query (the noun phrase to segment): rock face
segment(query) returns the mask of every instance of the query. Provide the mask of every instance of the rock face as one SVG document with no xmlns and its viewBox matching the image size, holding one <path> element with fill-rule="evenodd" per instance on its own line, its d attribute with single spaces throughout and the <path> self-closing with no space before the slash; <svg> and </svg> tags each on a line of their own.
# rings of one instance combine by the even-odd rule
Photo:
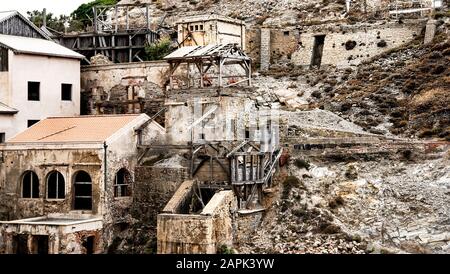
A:
<svg viewBox="0 0 450 274">
<path fill-rule="evenodd" d="M 364 253 L 402 252 L 413 253 L 446 253 L 450 252 L 448 243 L 449 239 L 448 228 L 450 201 L 448 197 L 450 186 L 450 175 L 449 160 L 441 159 L 417 163 L 394 162 L 385 160 L 353 163 L 312 163 L 309 170 L 292 166 L 287 169 L 288 173 L 298 178 L 301 183 L 287 190 L 283 182 L 278 185 L 281 198 L 272 205 L 266 215 L 261 228 L 250 241 L 240 246 L 240 252 L 269 253 Z"/>
<path fill-rule="evenodd" d="M 172 25 L 180 16 L 214 13 L 244 20 L 250 28 L 257 30 L 247 32 L 254 46 L 247 48 L 259 53 L 260 71 L 254 74 L 253 87 L 248 96 L 261 107 L 280 107 L 282 119 L 289 130 L 299 131 L 298 138 L 309 138 L 313 130 L 328 133 L 332 131 L 358 136 L 374 134 L 389 136 L 450 139 L 449 97 L 450 83 L 450 44 L 448 35 L 450 20 L 446 14 L 433 23 L 433 37 L 421 31 L 424 21 L 412 21 L 413 30 L 407 28 L 403 20 L 379 19 L 380 15 L 370 13 L 371 9 L 384 1 L 365 1 L 369 15 L 363 16 L 361 3 L 354 3 L 347 14 L 344 1 L 272 0 L 211 0 L 201 1 L 161 0 L 124 0 L 120 3 L 149 3 L 154 14 L 153 24 L 166 14 L 165 24 Z M 449 234 L 450 198 L 450 163 L 448 157 L 431 160 L 393 160 L 379 156 L 375 159 L 361 159 L 357 162 L 347 159 L 320 160 L 306 159 L 310 163 L 297 167 L 294 160 L 281 173 L 280 178 L 272 191 L 274 196 L 263 218 L 261 227 L 236 242 L 235 247 L 242 253 L 450 253 Z M 317 33 L 326 33 L 324 48 L 326 55 L 320 68 L 309 68 Z M 162 169 L 178 163 L 176 158 L 160 163 Z M 155 245 L 150 240 L 145 239 L 146 247 Z M 283 180 L 290 176 L 299 180 Z M 283 43 L 289 41 L 289 50 Z"/>
</svg>

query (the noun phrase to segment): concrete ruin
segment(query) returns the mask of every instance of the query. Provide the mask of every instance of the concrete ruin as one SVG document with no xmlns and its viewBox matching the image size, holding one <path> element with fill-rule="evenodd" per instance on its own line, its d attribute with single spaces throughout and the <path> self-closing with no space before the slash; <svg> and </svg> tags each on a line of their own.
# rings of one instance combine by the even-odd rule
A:
<svg viewBox="0 0 450 274">
<path fill-rule="evenodd" d="M 2 162 L 1 167 L 1 218 L 2 222 L 1 233 L 9 253 L 13 246 L 17 252 L 36 251 L 35 247 L 31 246 L 34 236 L 49 236 L 48 248 L 42 247 L 45 252 L 70 253 L 79 253 L 86 237 L 93 241 L 91 250 L 102 253 L 110 243 L 114 224 L 122 222 L 132 201 L 134 170 L 137 165 L 138 145 L 141 141 L 151 142 L 161 137 L 164 133 L 163 128 L 144 114 L 140 115 L 104 116 L 89 116 L 58 118 L 51 118 L 44 120 L 10 140 L 1 147 Z M 18 247 L 20 237 L 28 237 L 30 243 L 26 246 Z M 90 238 L 94 232 L 95 239 Z"/>
<path fill-rule="evenodd" d="M 246 29 L 244 21 L 217 15 L 212 15 L 201 15 L 185 17 L 176 22 L 178 33 L 178 44 L 181 46 L 200 46 L 226 44 L 236 44 L 245 51 L 246 44 Z"/>
<path fill-rule="evenodd" d="M 230 10 L 222 0 L 223 13 L 246 21 L 208 13 L 215 3 L 209 0 L 195 16 L 185 16 L 185 10 L 203 1 L 181 1 L 184 8 L 181 12 L 174 10 L 179 1 L 144 1 L 138 3 L 126 0 L 113 7 L 97 7 L 92 32 L 81 34 L 54 36 L 64 44 L 90 56 L 98 55 L 99 63 L 81 67 L 81 114 L 86 116 L 67 118 L 48 118 L 0 147 L 0 253 L 169 253 L 208 254 L 234 250 L 256 252 L 305 252 L 312 250 L 340 244 L 345 252 L 363 252 L 362 242 L 346 228 L 350 227 L 367 238 L 381 236 L 381 242 L 385 244 L 384 225 L 375 221 L 382 215 L 392 236 L 398 227 L 399 238 L 392 237 L 388 240 L 399 246 L 400 238 L 410 240 L 419 234 L 428 242 L 439 241 L 438 248 L 445 250 L 448 237 L 444 225 L 438 225 L 431 238 L 420 225 L 404 228 L 393 209 L 395 224 L 390 225 L 384 210 L 384 200 L 398 199 L 403 211 L 413 213 L 425 207 L 419 203 L 408 208 L 408 201 L 423 198 L 417 191 L 398 196 L 396 171 L 409 181 L 411 176 L 424 177 L 432 186 L 421 184 L 421 189 L 431 189 L 437 193 L 436 212 L 427 222 L 445 222 L 447 206 L 444 192 L 434 185 L 447 185 L 448 177 L 445 168 L 449 142 L 438 140 L 418 140 L 367 131 L 366 127 L 347 121 L 358 115 L 381 121 L 380 130 L 391 122 L 406 125 L 406 116 L 397 108 L 409 95 L 394 89 L 395 99 L 385 100 L 384 78 L 399 82 L 394 68 L 390 67 L 380 75 L 360 65 L 375 58 L 405 49 L 405 56 L 419 56 L 425 52 L 434 60 L 446 60 L 448 53 L 436 38 L 441 39 L 445 22 L 424 19 L 424 14 L 432 14 L 431 1 L 419 1 L 419 6 L 392 6 L 392 1 L 344 1 L 305 6 L 299 1 L 264 1 L 265 8 L 255 14 L 252 9 Z M 160 61 L 145 62 L 143 56 L 144 43 L 154 43 L 164 22 L 169 22 L 177 35 L 171 37 L 180 47 Z M 352 86 L 378 78 L 381 93 Z M 420 68 L 429 75 L 445 75 L 445 66 Z M 95 140 L 84 139 L 113 126 L 113 132 Z M 243 7 L 262 7 L 260 2 L 241 0 Z M 383 189 L 384 173 L 388 174 L 392 189 Z M 385 63 L 403 62 L 403 55 L 397 54 Z M 423 161 L 417 174 L 413 172 L 413 161 Z M 70 121 L 91 119 L 88 127 Z M 395 118 L 382 116 L 395 108 Z M 371 114 L 378 105 L 382 105 L 380 114 Z M 430 170 L 438 174 L 432 179 L 425 173 Z M 407 74 L 414 74 L 419 68 L 409 67 Z M 419 83 L 403 83 L 414 90 Z M 390 171 L 390 161 L 401 164 Z M 448 111 L 444 108 L 435 110 L 434 115 Z M 328 98 L 333 103 L 325 104 L 319 98 Z M 345 101 L 353 95 L 361 96 L 353 101 Z M 46 124 L 50 129 L 35 133 Z M 364 220 L 365 211 L 369 211 L 370 220 Z M 354 22 L 364 14 L 364 22 Z M 359 174 L 354 165 L 367 173 Z M 355 214 L 350 220 L 346 219 L 349 212 Z M 438 159 L 427 167 L 429 159 Z M 32 34 L 39 35 L 40 31 L 33 29 Z M 370 176 L 379 169 L 375 179 Z"/>
<path fill-rule="evenodd" d="M 207 254 L 216 253 L 221 245 L 232 246 L 234 237 L 233 224 L 234 214 L 237 209 L 236 201 L 232 191 L 220 191 L 214 194 L 199 213 L 196 213 L 194 208 L 191 207 L 195 189 L 195 185 L 193 181 L 186 181 L 180 187 L 158 217 L 158 254 Z"/>
<path fill-rule="evenodd" d="M 298 66 L 309 67 L 331 66 L 344 67 L 355 66 L 381 53 L 408 43 L 420 34 L 422 27 L 426 25 L 424 20 L 419 25 L 415 22 L 400 24 L 392 23 L 388 26 L 372 24 L 355 26 L 349 25 L 342 25 L 338 27 L 334 25 L 305 26 L 294 28 L 276 28 L 266 27 L 259 29 L 249 29 L 247 43 L 248 54 L 255 60 L 259 60 L 261 70 L 267 70 L 271 64 L 290 63 Z"/>
</svg>

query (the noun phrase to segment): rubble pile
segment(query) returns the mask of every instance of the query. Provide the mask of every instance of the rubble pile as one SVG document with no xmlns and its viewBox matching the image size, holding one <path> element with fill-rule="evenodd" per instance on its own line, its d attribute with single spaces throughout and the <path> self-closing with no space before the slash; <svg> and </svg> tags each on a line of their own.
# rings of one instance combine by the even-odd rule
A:
<svg viewBox="0 0 450 274">
<path fill-rule="evenodd" d="M 280 199 L 269 208 L 261 229 L 253 236 L 252 243 L 245 243 L 239 248 L 240 252 L 286 253 L 450 253 L 450 236 L 448 232 L 450 227 L 450 203 L 448 197 L 450 193 L 450 163 L 448 159 L 439 159 L 419 162 L 390 161 L 386 160 L 363 162 L 311 163 L 301 168 L 291 164 L 288 168 L 288 174 L 300 180 L 298 186 L 292 187 L 287 196 L 284 183 L 278 184 Z"/>
</svg>

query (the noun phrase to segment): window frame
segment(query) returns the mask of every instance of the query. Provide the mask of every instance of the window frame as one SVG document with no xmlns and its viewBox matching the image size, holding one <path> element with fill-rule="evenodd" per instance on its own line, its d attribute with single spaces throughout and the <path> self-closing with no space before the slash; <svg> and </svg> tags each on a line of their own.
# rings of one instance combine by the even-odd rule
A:
<svg viewBox="0 0 450 274">
<path fill-rule="evenodd" d="M 73 84 L 65 83 L 61 83 L 61 101 L 64 101 L 69 102 L 73 101 Z M 65 88 L 64 90 L 65 85 L 66 87 L 69 86 L 70 88 L 70 99 L 64 99 L 64 94 Z"/>
<path fill-rule="evenodd" d="M 33 171 L 31 170 L 27 170 L 22 174 L 21 179 L 20 198 L 23 199 L 39 199 L 40 197 L 40 184 L 38 175 Z M 28 174 L 30 174 L 30 197 L 24 197 L 25 195 L 24 196 L 25 179 Z M 37 196 L 34 196 L 34 184 L 36 183 L 37 185 Z M 38 182 L 34 182 L 34 177 L 38 178 L 37 179 L 37 181 Z"/>
<path fill-rule="evenodd" d="M 116 173 L 114 178 L 113 191 L 114 197 L 115 199 L 128 198 L 132 197 L 132 189 L 133 181 L 132 174 L 125 168 L 120 168 Z M 125 172 L 124 176 L 129 175 L 130 177 L 131 182 L 119 184 L 118 182 L 119 176 L 118 176 L 121 171 Z M 122 187 L 125 187 L 126 191 L 126 195 L 123 195 L 122 190 L 123 192 Z M 120 189 L 120 194 L 119 192 Z"/>
<path fill-rule="evenodd" d="M 72 201 L 72 210 L 77 211 L 91 211 L 94 209 L 93 190 L 93 185 L 92 176 L 87 172 L 83 170 L 79 170 L 74 173 L 73 177 L 72 188 L 73 186 Z M 78 195 L 77 194 L 77 185 L 90 185 L 90 196 Z M 89 209 L 85 208 L 79 209 L 81 208 L 76 208 L 78 198 L 79 199 L 90 199 L 90 207 Z M 77 181 L 77 178 L 80 174 L 87 175 L 89 179 L 89 182 L 85 181 Z"/>
<path fill-rule="evenodd" d="M 56 170 L 52 170 L 47 176 L 46 185 L 46 199 L 49 200 L 65 200 L 66 196 L 66 192 L 65 181 L 66 181 L 62 173 Z M 56 198 L 49 198 L 49 182 L 50 178 L 52 175 L 56 175 L 56 188 L 55 190 Z M 62 182 L 63 193 L 64 197 L 59 197 L 59 190 L 60 186 L 59 177 L 61 176 L 63 181 Z"/>
<path fill-rule="evenodd" d="M 40 94 L 41 86 L 41 82 L 33 81 L 28 81 L 27 84 L 27 97 L 28 101 L 35 102 L 39 102 L 41 98 Z M 32 84 L 37 84 L 37 99 L 30 98 L 32 97 L 30 92 L 31 90 L 31 85 L 34 85 Z"/>
<path fill-rule="evenodd" d="M 9 50 L 6 48 L 4 48 L 0 47 L 0 72 L 8 72 L 9 70 Z"/>
</svg>

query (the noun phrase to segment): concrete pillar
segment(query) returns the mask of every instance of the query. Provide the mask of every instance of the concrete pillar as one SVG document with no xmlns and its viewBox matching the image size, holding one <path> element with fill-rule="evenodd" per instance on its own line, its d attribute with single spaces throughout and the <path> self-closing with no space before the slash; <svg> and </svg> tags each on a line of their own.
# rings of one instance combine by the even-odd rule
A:
<svg viewBox="0 0 450 274">
<path fill-rule="evenodd" d="M 261 57 L 260 64 L 260 68 L 263 72 L 264 71 L 268 70 L 270 66 L 270 50 L 271 52 L 270 45 L 270 29 L 265 28 L 261 28 L 261 40 L 260 59 Z"/>
<path fill-rule="evenodd" d="M 436 20 L 431 19 L 427 21 L 426 28 L 424 42 L 425 45 L 431 43 L 435 35 L 436 29 Z"/>
</svg>

